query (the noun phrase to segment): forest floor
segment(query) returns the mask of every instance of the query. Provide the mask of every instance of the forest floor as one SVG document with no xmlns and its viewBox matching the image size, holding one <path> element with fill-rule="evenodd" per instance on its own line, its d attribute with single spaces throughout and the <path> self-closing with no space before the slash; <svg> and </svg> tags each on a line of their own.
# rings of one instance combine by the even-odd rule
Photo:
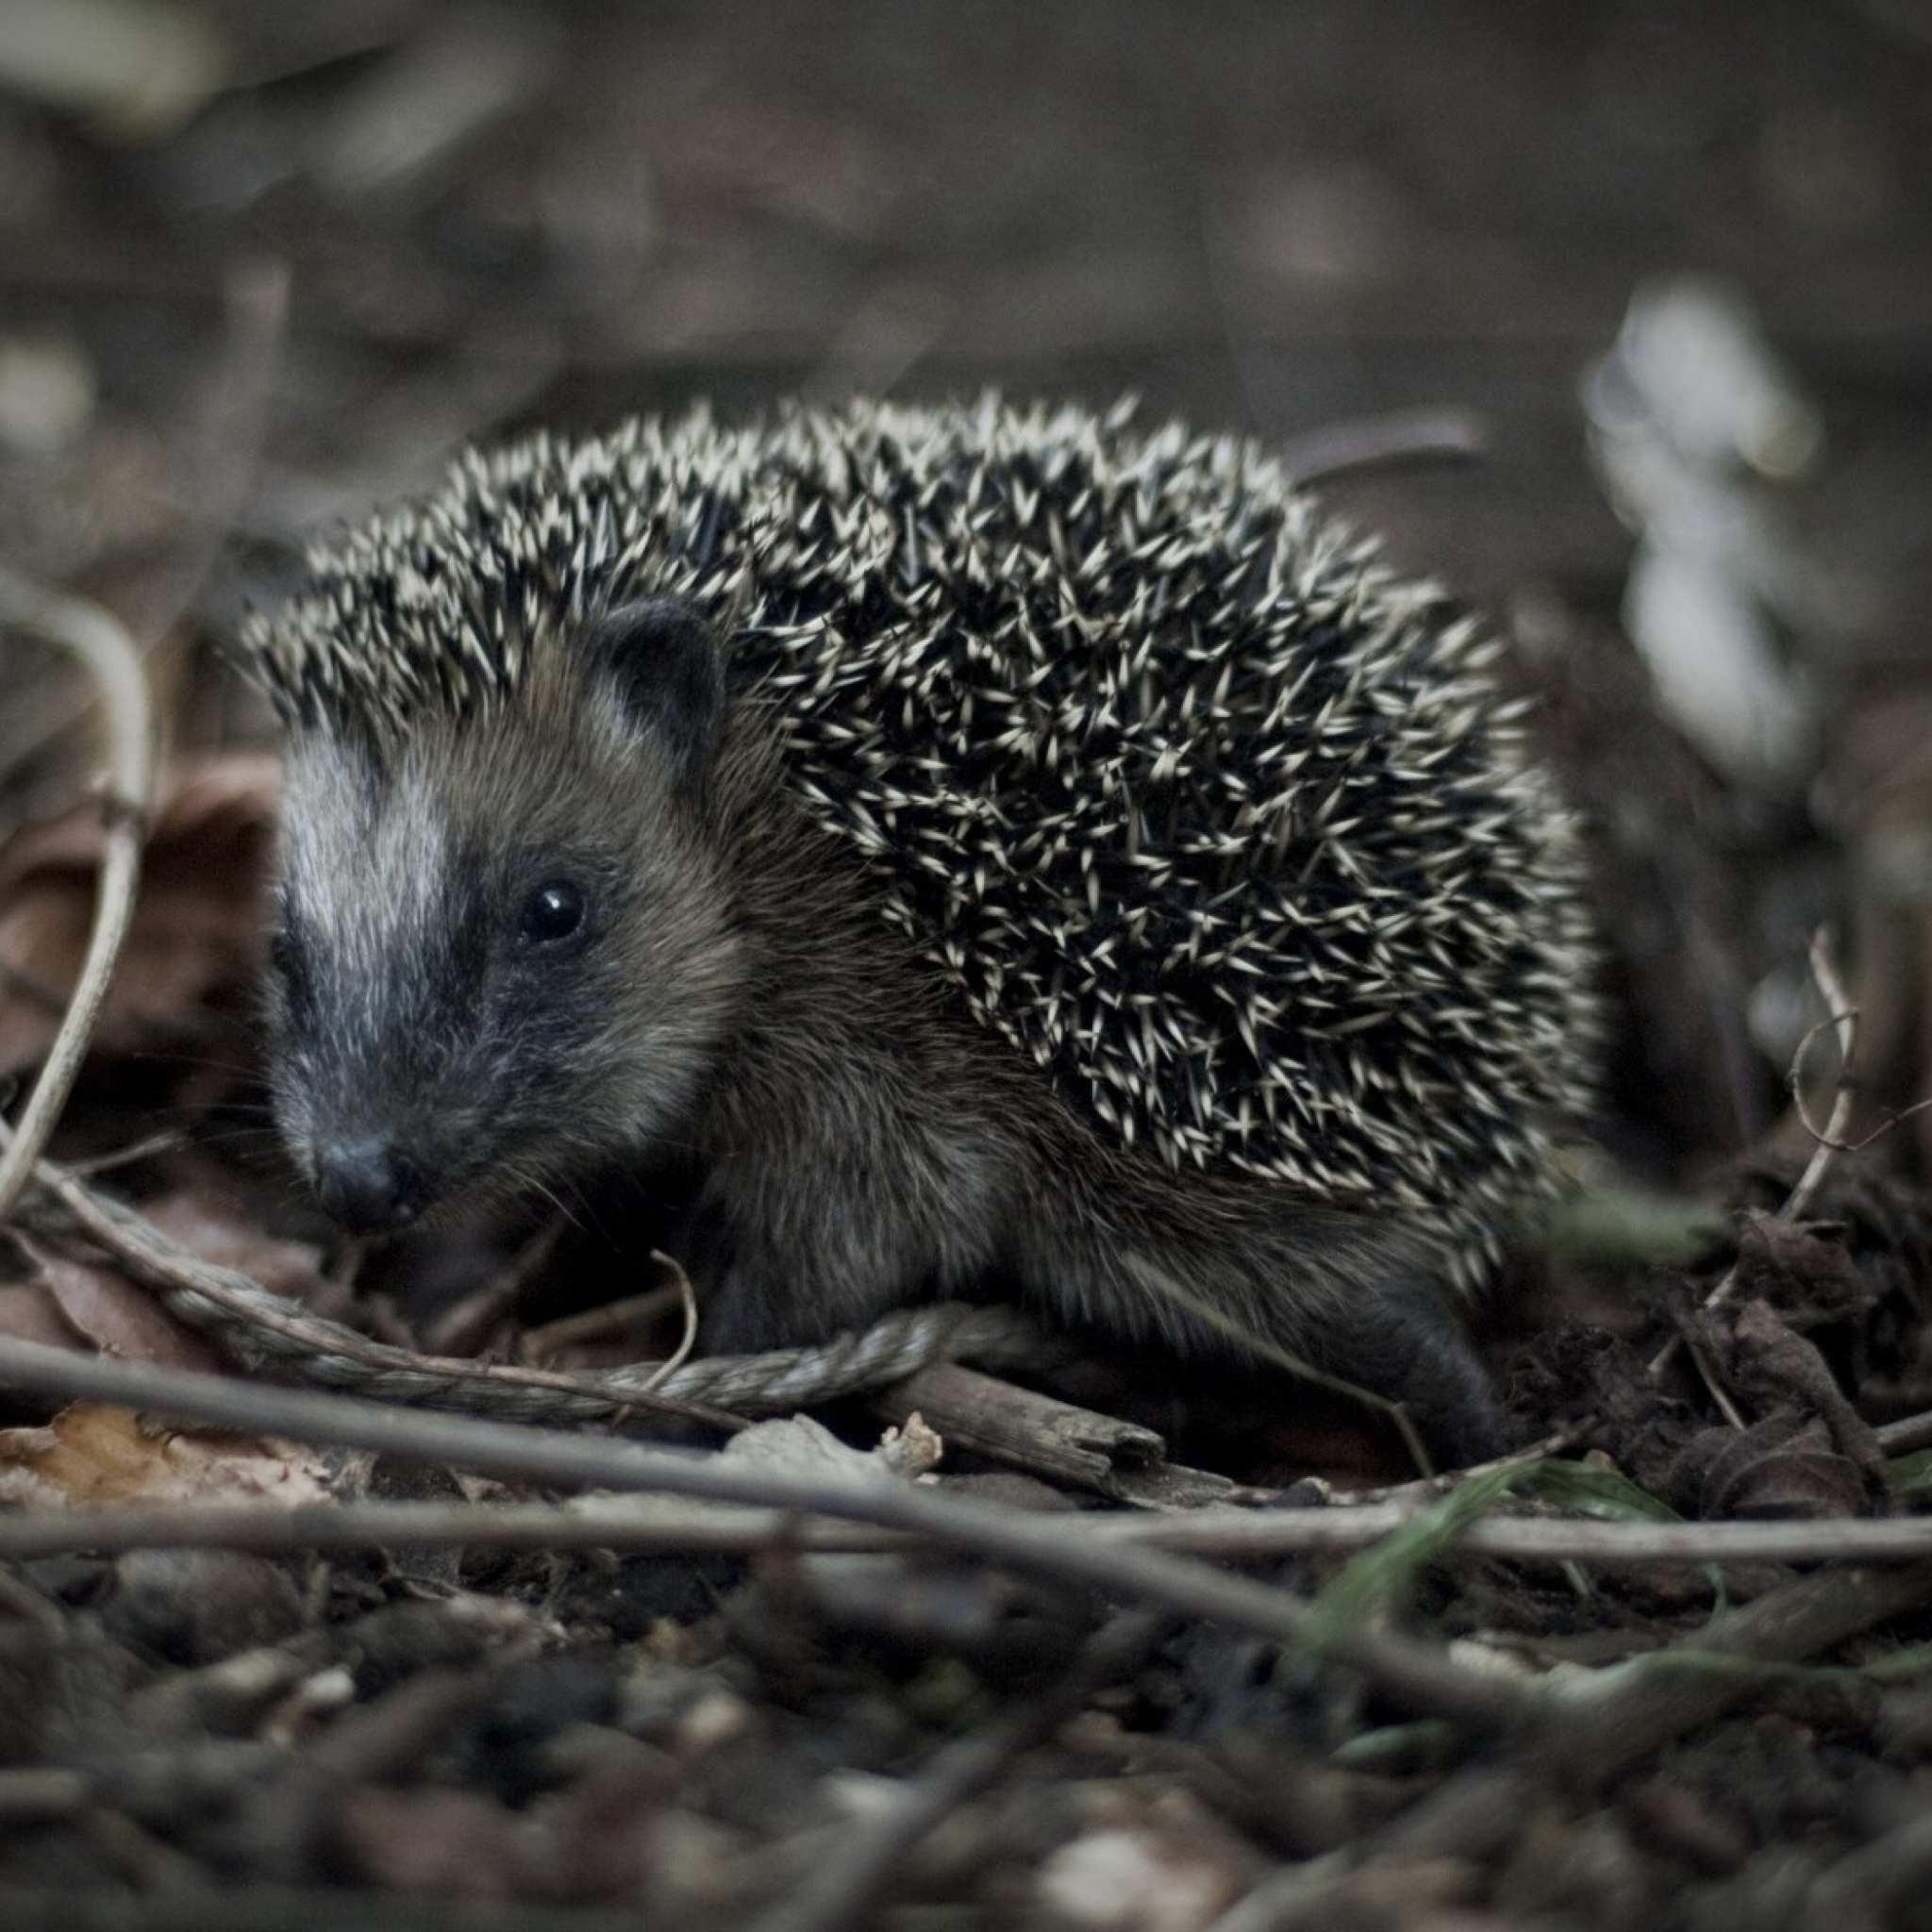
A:
<svg viewBox="0 0 1932 1932">
<path fill-rule="evenodd" d="M 50 1152 L 0 1240 L 0 1926 L 1034 1929 L 1915 1927 L 1932 1860 L 1932 26 L 1914 4 L 1424 6 L 806 0 L 747 8 L 344 0 L 329 7 L 0 0 L 0 1080 L 32 1082 L 76 977 L 96 886 L 135 834 L 87 796 L 101 741 L 87 688 L 48 638 L 104 608 L 139 642 L 162 753 L 130 937 Z M 1532 1237 L 1476 1322 L 1523 1453 L 1474 1474 L 1420 1470 L 1399 1428 L 1332 1392 L 978 1318 L 963 1360 L 873 1374 L 808 1401 L 683 1369 L 655 1391 L 622 1371 L 677 1343 L 682 1298 L 641 1225 L 595 1239 L 505 1211 L 370 1248 L 344 1242 L 290 1184 L 264 1124 L 255 1015 L 277 775 L 266 712 L 221 664 L 242 612 L 288 582 L 304 535 L 426 483 L 469 439 L 709 401 L 737 416 L 788 395 L 969 395 L 990 386 L 1243 430 L 1283 449 L 1336 513 L 1484 615 L 1589 831 L 1610 1027 L 1576 1208 Z"/>
</svg>

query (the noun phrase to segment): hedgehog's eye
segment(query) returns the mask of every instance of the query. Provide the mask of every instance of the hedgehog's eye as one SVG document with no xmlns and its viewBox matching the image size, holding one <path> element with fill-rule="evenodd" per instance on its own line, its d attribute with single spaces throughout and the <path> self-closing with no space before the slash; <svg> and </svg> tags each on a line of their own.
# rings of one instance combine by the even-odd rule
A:
<svg viewBox="0 0 1932 1932">
<path fill-rule="evenodd" d="M 298 965 L 294 941 L 286 929 L 278 928 L 269 936 L 267 950 L 269 961 L 275 974 L 285 981 L 293 980 Z"/>
<path fill-rule="evenodd" d="M 567 880 L 552 880 L 537 888 L 526 900 L 521 916 L 521 932 L 525 939 L 536 944 L 553 944 L 575 935 L 584 921 L 585 906 L 582 892 Z"/>
</svg>

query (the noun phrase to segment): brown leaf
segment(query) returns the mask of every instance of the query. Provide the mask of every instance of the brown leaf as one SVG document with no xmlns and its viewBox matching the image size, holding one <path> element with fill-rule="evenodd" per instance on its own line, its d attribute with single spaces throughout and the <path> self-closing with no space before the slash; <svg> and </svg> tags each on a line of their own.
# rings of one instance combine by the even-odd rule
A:
<svg viewBox="0 0 1932 1932">
<path fill-rule="evenodd" d="M 131 1410 L 100 1405 L 76 1403 L 45 1426 L 0 1430 L 0 1503 L 32 1507 L 175 1502 L 194 1498 L 268 1498 L 295 1506 L 329 1500 L 324 1463 L 311 1451 L 265 1439 L 225 1433 L 148 1429 Z"/>
<path fill-rule="evenodd" d="M 1538 1430 L 1578 1420 L 1590 1423 L 1589 1445 L 1608 1455 L 1641 1487 L 1661 1496 L 1674 1460 L 1690 1436 L 1694 1423 L 1686 1404 L 1660 1390 L 1641 1354 L 1628 1342 L 1598 1328 L 1564 1327 L 1534 1337 L 1520 1349 L 1510 1367 L 1508 1396 L 1511 1408 Z"/>
<path fill-rule="evenodd" d="M 109 1357 L 210 1373 L 221 1369 L 222 1357 L 204 1340 L 168 1313 L 154 1298 L 108 1266 L 77 1260 L 43 1248 L 29 1237 L 16 1232 L 15 1240 L 39 1266 L 41 1283 L 72 1329 Z"/>
<path fill-rule="evenodd" d="M 142 886 L 132 926 L 112 983 L 103 1022 L 103 1042 L 148 1037 L 156 1026 L 180 1026 L 220 991 L 242 985 L 256 972 L 260 942 L 258 903 L 279 785 L 278 761 L 263 754 L 224 754 L 186 766 L 156 808 L 144 850 Z M 101 853 L 99 806 L 90 800 L 54 821 L 24 829 L 0 853 L 0 1075 L 23 1073 L 42 1058 L 85 953 Z"/>
<path fill-rule="evenodd" d="M 1763 1414 L 1790 1406 L 1816 1415 L 1827 1431 L 1833 1447 L 1865 1474 L 1874 1500 L 1884 1494 L 1884 1457 L 1872 1427 L 1856 1411 L 1814 1343 L 1793 1331 L 1776 1312 L 1760 1301 L 1728 1305 L 1717 1312 L 1706 1328 L 1730 1386 L 1745 1408 Z"/>
<path fill-rule="evenodd" d="M 0 1335 L 73 1350 L 79 1347 L 79 1339 L 63 1317 L 58 1303 L 44 1280 L 0 1283 Z"/>
<path fill-rule="evenodd" d="M 1845 1246 L 1846 1228 L 1842 1224 L 1827 1222 L 1794 1223 L 1758 1210 L 1749 1211 L 1740 1231 L 1736 1267 L 1738 1292 L 1749 1300 L 1764 1302 L 1801 1326 L 1830 1320 L 1855 1320 L 1868 1314 L 1878 1301 L 1878 1290 L 1859 1273 Z"/>
<path fill-rule="evenodd" d="M 1786 1407 L 1741 1431 L 1715 1425 L 1699 1432 L 1676 1460 L 1669 1490 L 1701 1519 L 1814 1519 L 1868 1513 L 1871 1500 L 1864 1476 L 1855 1462 L 1837 1450 L 1822 1419 Z"/>
<path fill-rule="evenodd" d="M 270 1291 L 312 1307 L 338 1297 L 337 1286 L 323 1274 L 321 1251 L 312 1244 L 278 1239 L 266 1233 L 231 1196 L 209 1189 L 185 1187 L 142 1204 L 142 1216 L 184 1248 L 209 1264 L 237 1270 Z"/>
</svg>

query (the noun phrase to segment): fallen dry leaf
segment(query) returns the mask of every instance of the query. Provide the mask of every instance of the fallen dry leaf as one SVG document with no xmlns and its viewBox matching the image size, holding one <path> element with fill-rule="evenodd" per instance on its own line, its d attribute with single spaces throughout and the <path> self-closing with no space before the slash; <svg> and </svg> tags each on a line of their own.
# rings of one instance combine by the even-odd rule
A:
<svg viewBox="0 0 1932 1932">
<path fill-rule="evenodd" d="M 63 1317 L 57 1301 L 44 1281 L 0 1283 L 0 1335 L 68 1349 L 78 1348 L 79 1339 Z"/>
<path fill-rule="evenodd" d="M 260 942 L 258 901 L 279 787 L 279 762 L 266 754 L 237 753 L 207 758 L 183 768 L 153 813 L 134 922 L 110 988 L 101 1036 L 110 1045 L 133 1024 L 136 1040 L 183 1025 L 218 992 L 244 984 L 255 973 Z M 59 1009 L 78 973 L 92 912 L 100 849 L 99 808 L 91 799 L 49 823 L 25 828 L 0 851 L 0 1075 L 18 1074 L 39 1064 L 58 1024 Z"/>
<path fill-rule="evenodd" d="M 1772 1411 L 1741 1431 L 1715 1424 L 1699 1432 L 1682 1453 L 1673 1473 L 1672 1497 L 1700 1519 L 1834 1519 L 1869 1512 L 1867 1487 L 1856 1463 L 1837 1450 L 1824 1422 L 1791 1406 Z"/>
<path fill-rule="evenodd" d="M 1824 1321 L 1853 1321 L 1867 1315 L 1879 1300 L 1878 1288 L 1862 1276 L 1847 1250 L 1845 1226 L 1830 1222 L 1793 1223 L 1757 1209 L 1747 1213 L 1740 1229 L 1736 1293 L 1740 1303 L 1762 1301 L 1800 1328 Z"/>
<path fill-rule="evenodd" d="M 0 1429 L 0 1504 L 37 1507 L 166 1503 L 189 1500 L 267 1498 L 296 1506 L 329 1501 L 325 1464 L 316 1455 L 296 1445 L 229 1433 L 149 1429 L 131 1410 L 96 1404 L 75 1404 L 44 1426 Z"/>
<path fill-rule="evenodd" d="M 62 1319 L 77 1334 L 108 1357 L 211 1373 L 222 1367 L 222 1357 L 209 1344 L 166 1311 L 158 1301 L 108 1265 L 78 1260 L 46 1249 L 18 1231 L 14 1239 L 40 1269 L 40 1282 Z"/>
<path fill-rule="evenodd" d="M 237 1270 L 270 1291 L 311 1306 L 333 1299 L 340 1291 L 323 1274 L 321 1251 L 310 1243 L 283 1240 L 267 1234 L 234 1198 L 210 1189 L 185 1187 L 142 1204 L 143 1218 L 207 1264 Z"/>
<path fill-rule="evenodd" d="M 1715 1310 L 1706 1333 L 1736 1396 L 1747 1412 L 1764 1416 L 1789 1404 L 1802 1414 L 1815 1414 L 1828 1431 L 1829 1444 L 1864 1474 L 1871 1504 L 1885 1500 L 1884 1454 L 1870 1424 L 1859 1416 L 1812 1340 L 1794 1331 L 1774 1310 L 1762 1302 L 1744 1302 Z"/>
</svg>

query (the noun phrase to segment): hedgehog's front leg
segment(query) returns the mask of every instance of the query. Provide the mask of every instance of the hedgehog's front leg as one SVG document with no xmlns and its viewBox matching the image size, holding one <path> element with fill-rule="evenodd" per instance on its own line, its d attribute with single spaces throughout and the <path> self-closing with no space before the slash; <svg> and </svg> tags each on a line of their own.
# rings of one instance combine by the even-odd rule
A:
<svg viewBox="0 0 1932 1932">
<path fill-rule="evenodd" d="M 725 1353 L 774 1348 L 863 1327 L 893 1307 L 977 1288 L 992 1268 L 1016 1155 L 1008 1127 L 986 1112 L 961 1054 L 891 984 L 873 983 L 847 959 L 836 1004 L 815 997 L 827 989 L 801 967 L 769 996 L 763 1023 L 748 1032 L 722 1072 L 699 1134 L 715 1150 L 694 1228 L 695 1263 L 709 1278 L 703 1331 L 707 1347 Z M 822 948 L 810 970 L 822 974 L 836 961 Z M 814 1011 L 800 1010 L 800 994 L 810 991 Z"/>
</svg>

